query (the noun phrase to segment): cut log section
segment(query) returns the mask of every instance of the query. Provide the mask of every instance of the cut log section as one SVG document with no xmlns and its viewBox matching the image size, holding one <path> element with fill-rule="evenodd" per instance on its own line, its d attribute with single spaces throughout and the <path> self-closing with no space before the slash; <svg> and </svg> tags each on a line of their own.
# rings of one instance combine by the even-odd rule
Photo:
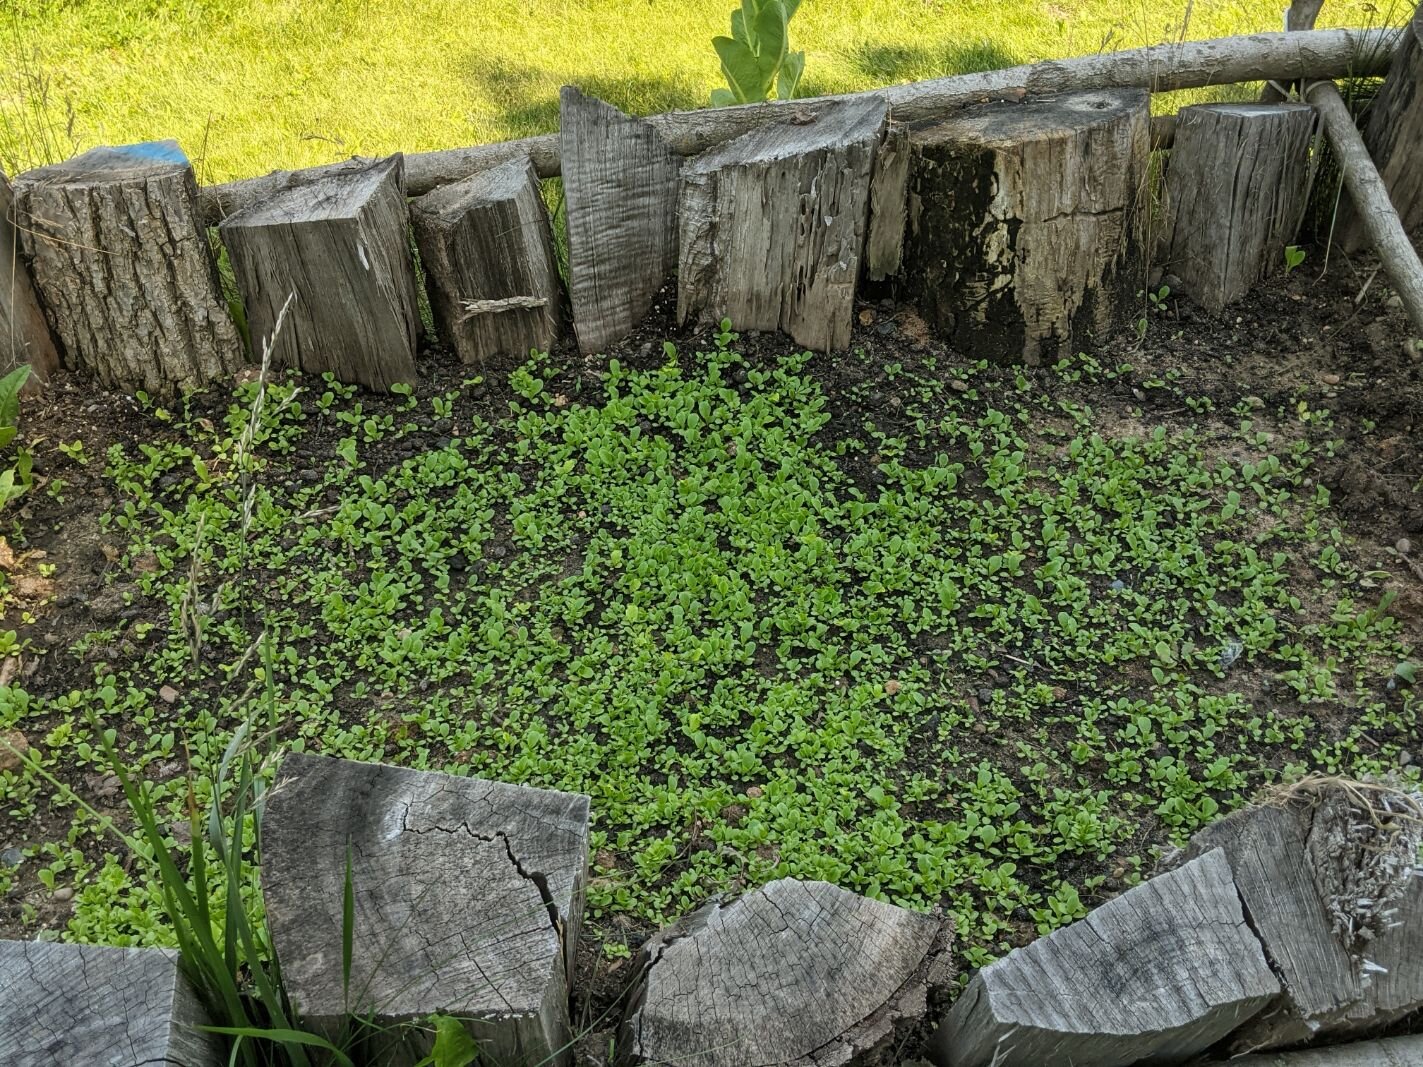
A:
<svg viewBox="0 0 1423 1067">
<path fill-rule="evenodd" d="M 632 1062 L 675 1067 L 745 1067 L 750 1064 L 783 1067 L 821 1067 L 898 1062 L 885 1057 L 924 1027 L 926 1012 L 944 998 L 953 975 L 949 954 L 952 924 L 937 916 L 919 914 L 853 894 L 827 883 L 782 878 L 727 904 L 711 903 L 650 940 L 642 952 L 645 971 L 632 996 L 620 1043 Z"/>
<path fill-rule="evenodd" d="M 0 941 L 0 1062 L 9 1067 L 50 1067 L 81 1064 L 87 1067 L 131 1067 L 148 1064 L 170 1064 L 185 1067 L 217 1067 L 228 1062 L 216 1038 L 198 1028 L 209 1022 L 191 986 L 180 972 L 177 953 L 159 949 L 129 949 L 29 941 Z"/>
<path fill-rule="evenodd" d="M 34 282 L 70 366 L 88 372 L 109 388 L 168 396 L 196 389 L 236 371 L 244 359 L 242 342 L 223 299 L 208 237 L 200 216 L 193 170 L 176 142 L 164 141 L 117 147 L 98 147 L 66 162 L 29 171 L 14 180 L 14 210 Z"/>
<path fill-rule="evenodd" d="M 969 357 L 1036 364 L 1105 336 L 1125 313 L 1144 282 L 1140 245 L 1149 147 L 1148 93 L 1139 89 L 1116 92 L 1077 94 L 976 107 L 942 123 L 914 130 L 912 141 L 908 228 L 902 278 L 925 319 Z"/>
<path fill-rule="evenodd" d="M 411 204 L 411 215 L 438 332 L 466 364 L 504 365 L 527 358 L 531 349 L 547 350 L 557 338 L 562 312 L 561 287 L 548 214 L 532 164 L 523 158 L 425 195 Z"/>
<path fill-rule="evenodd" d="M 396 382 L 413 383 L 416 377 L 414 358 L 419 318 L 410 252 L 402 157 L 398 154 L 376 163 L 353 165 L 310 181 L 299 181 L 222 222 L 221 231 L 246 308 L 254 352 L 270 344 L 273 363 L 313 374 L 332 372 L 339 380 L 386 391 Z M 291 294 L 295 294 L 279 335 L 275 337 L 277 319 Z"/>
<path fill-rule="evenodd" d="M 1310 147 L 1315 121 L 1314 109 L 1304 104 L 1205 104 L 1183 108 L 1178 116 L 1173 150 L 1165 182 L 1168 233 L 1164 267 L 1182 280 L 1184 293 L 1215 314 L 1245 295 L 1257 281 L 1283 268 L 1285 247 L 1294 243 L 1308 201 L 1310 176 Z"/>
<path fill-rule="evenodd" d="M 1357 1043 L 1305 1051 L 1254 1055 L 1229 1060 L 1231 1067 L 1423 1067 L 1423 1036 L 1402 1036 L 1383 1040 Z"/>
<path fill-rule="evenodd" d="M 10 186 L 4 174 L 0 172 L 0 374 L 22 364 L 29 364 L 32 375 L 23 390 L 28 394 L 44 383 L 59 366 L 59 356 L 31 280 L 29 270 L 23 256 L 19 232 L 15 227 L 13 198 Z"/>
<path fill-rule="evenodd" d="M 1223 851 L 1230 862 L 1245 911 L 1283 988 L 1279 998 L 1229 1038 L 1234 1052 L 1254 1051 L 1377 1031 L 1423 1005 L 1423 878 L 1412 876 L 1419 835 L 1404 828 L 1391 843 L 1384 829 L 1391 820 L 1423 817 L 1417 803 L 1367 786 L 1362 790 L 1333 786 L 1298 790 L 1288 802 L 1243 809 L 1195 834 L 1186 856 Z M 1359 806 L 1366 801 L 1376 802 L 1379 810 Z M 1387 803 L 1403 806 L 1390 815 Z"/>
<path fill-rule="evenodd" d="M 1217 849 L 1169 873 L 1155 877 L 1093 911 L 1086 918 L 1012 953 L 979 971 L 948 1014 L 936 1038 L 937 1061 L 960 1067 L 1037 1067 L 1119 1067 L 1140 1062 L 1171 1065 L 1192 1059 L 1261 1010 L 1280 989 L 1258 942 L 1247 925 L 1224 852 Z"/>
<path fill-rule="evenodd" d="M 263 892 L 269 926 L 289 993 L 305 1024 L 325 1033 L 337 1032 L 352 1014 L 393 1029 L 386 1040 L 403 1039 L 398 1025 L 439 1011 L 464 1020 L 490 1062 L 567 1064 L 569 1042 L 568 993 L 584 898 L 588 841 L 588 797 L 303 754 L 291 754 L 283 761 L 263 819 Z M 354 900 L 349 996 L 343 985 L 343 905 L 349 868 Z"/>
<path fill-rule="evenodd" d="M 584 354 L 594 354 L 626 337 L 651 310 L 656 296 L 674 271 L 677 257 L 677 197 L 678 159 L 651 125 L 566 85 L 560 95 L 560 139 L 567 224 L 569 294 L 578 346 Z"/>
<path fill-rule="evenodd" d="M 801 112 L 799 121 L 767 126 L 687 162 L 683 167 L 679 214 L 678 321 L 716 322 L 726 317 L 739 329 L 785 332 L 799 345 L 824 352 L 847 348 L 853 320 L 853 304 L 867 228 L 872 166 L 888 115 L 885 100 L 872 96 Z"/>
</svg>

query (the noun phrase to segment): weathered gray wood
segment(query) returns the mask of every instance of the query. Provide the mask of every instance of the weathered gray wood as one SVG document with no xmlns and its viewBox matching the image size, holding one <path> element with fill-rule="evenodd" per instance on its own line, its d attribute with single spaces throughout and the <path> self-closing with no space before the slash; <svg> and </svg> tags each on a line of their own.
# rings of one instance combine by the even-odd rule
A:
<svg viewBox="0 0 1423 1067">
<path fill-rule="evenodd" d="M 165 396 L 198 388 L 234 372 L 243 361 L 242 341 L 227 311 L 199 206 L 193 169 L 175 141 L 161 141 L 134 145 L 96 148 L 66 162 L 30 171 L 14 179 L 14 210 L 34 282 L 69 365 L 91 373 L 110 388 Z"/>
<path fill-rule="evenodd" d="M 226 219 L 220 228 L 244 302 L 254 350 L 271 343 L 273 363 L 313 374 L 332 371 L 340 380 L 386 391 L 396 382 L 413 383 L 416 376 L 414 356 L 419 321 L 414 274 L 410 256 L 402 157 L 398 154 L 376 163 L 348 166 L 312 180 L 295 181 L 268 198 Z M 292 293 L 294 298 L 278 338 L 273 336 L 277 320 Z"/>
<path fill-rule="evenodd" d="M 1236 1053 L 1282 1047 L 1353 1033 L 1375 1032 L 1423 1004 L 1423 882 L 1423 878 L 1408 876 L 1417 836 L 1400 847 L 1411 855 L 1409 864 L 1391 874 L 1391 886 L 1354 884 L 1357 857 L 1377 857 L 1380 841 L 1350 838 L 1351 810 L 1347 793 L 1337 788 L 1300 793 L 1293 802 L 1245 808 L 1195 834 L 1187 851 L 1188 858 L 1221 850 L 1229 860 L 1246 913 L 1282 986 L 1280 997 L 1231 1036 L 1230 1046 Z M 1349 924 L 1358 934 L 1341 931 L 1331 908 L 1342 903 L 1349 908 Z M 1371 913 L 1397 910 L 1397 925 L 1388 925 Z M 1340 860 L 1350 869 L 1346 879 L 1329 872 Z M 1325 897 L 1322 884 L 1348 880 Z M 1389 893 L 1405 894 L 1395 905 Z"/>
<path fill-rule="evenodd" d="M 868 236 L 866 243 L 866 274 L 871 281 L 880 281 L 897 273 L 901 266 L 907 217 L 907 202 L 911 155 L 909 126 L 892 121 L 887 127 L 884 138 L 876 155 L 870 189 L 870 212 Z"/>
<path fill-rule="evenodd" d="M 293 753 L 282 764 L 264 816 L 262 877 L 267 919 L 289 993 L 307 1025 L 323 1031 L 337 1030 L 348 1014 L 371 1014 L 381 1024 L 397 1024 L 438 1010 L 464 1019 L 492 1062 L 565 1064 L 569 1039 L 568 990 L 583 905 L 588 843 L 588 797 L 377 765 Z M 354 902 L 350 996 L 342 983 L 342 914 L 349 846 Z"/>
<path fill-rule="evenodd" d="M 1322 7 L 1324 0 L 1294 0 L 1285 11 L 1285 32 L 1313 31 L 1318 14 Z M 1291 83 L 1268 80 L 1262 90 L 1260 100 L 1263 104 L 1278 103 L 1288 99 L 1289 92 L 1295 87 Z"/>
<path fill-rule="evenodd" d="M 677 1067 L 746 1067 L 751 1064 L 809 1067 L 895 1062 L 881 1057 L 921 1027 L 928 1005 L 942 996 L 952 978 L 950 922 L 858 896 L 827 883 L 782 878 L 727 904 L 711 903 L 650 940 L 642 952 L 645 971 L 631 999 L 620 1042 L 632 1062 Z"/>
<path fill-rule="evenodd" d="M 127 949 L 27 941 L 0 941 L 0 1062 L 7 1067 L 137 1067 L 162 1064 L 174 1067 L 217 1067 L 228 1062 L 218 1039 L 200 1029 L 208 1020 L 191 987 L 179 970 L 177 953 L 158 949 Z"/>
<path fill-rule="evenodd" d="M 853 320 L 853 302 L 867 228 L 871 171 L 887 117 L 887 105 L 881 97 L 867 96 L 846 104 L 822 108 L 811 122 L 768 125 L 686 162 L 683 168 L 679 206 L 678 321 L 716 322 L 728 317 L 738 329 L 786 332 L 799 345 L 824 352 L 847 348 Z"/>
<path fill-rule="evenodd" d="M 14 225 L 13 195 L 5 175 L 0 171 L 0 374 L 22 364 L 30 365 L 31 376 L 24 389 L 28 395 L 42 386 L 59 366 L 59 356 L 37 296 L 23 255 L 19 232 Z"/>
<path fill-rule="evenodd" d="M 1423 225 L 1423 5 L 1419 6 L 1405 29 L 1382 87 L 1370 106 L 1363 139 L 1405 229 L 1410 231 Z M 1368 244 L 1367 232 L 1350 195 L 1340 198 L 1334 237 L 1346 251 L 1354 251 Z"/>
<path fill-rule="evenodd" d="M 1310 147 L 1315 121 L 1313 108 L 1303 104 L 1203 104 L 1180 110 L 1165 184 L 1167 229 L 1164 267 L 1181 279 L 1183 292 L 1216 314 L 1246 294 L 1259 280 L 1283 269 L 1285 247 L 1294 243 L 1308 201 L 1310 177 Z"/>
<path fill-rule="evenodd" d="M 526 359 L 531 349 L 547 350 L 557 338 L 562 312 L 561 286 L 548 214 L 533 167 L 525 157 L 424 195 L 411 204 L 411 215 L 437 329 L 465 363 L 499 366 Z"/>
<path fill-rule="evenodd" d="M 1382 77 L 1398 31 L 1388 28 L 1264 34 L 1175 43 L 890 86 L 883 91 L 898 121 L 913 122 L 942 119 L 950 111 L 1006 94 L 1099 90 L 1137 87 L 1159 92 L 1261 80 L 1294 80 L 1306 77 Z M 516 141 L 411 154 L 408 158 L 409 191 L 415 196 L 515 158 L 531 157 L 541 178 L 556 177 L 561 173 L 560 136 L 550 134 Z M 828 101 L 846 97 L 823 97 L 656 115 L 647 119 L 673 150 L 683 157 L 698 154 L 764 124 L 783 120 L 787 112 L 811 111 Z M 205 188 L 203 205 L 212 223 L 270 194 L 288 181 L 292 172 L 277 173 Z"/>
<path fill-rule="evenodd" d="M 677 196 L 678 160 L 654 127 L 565 85 L 560 94 L 560 137 L 567 225 L 569 294 L 578 346 L 584 354 L 593 354 L 624 338 L 652 309 L 654 298 L 673 272 L 677 259 Z"/>
<path fill-rule="evenodd" d="M 908 232 L 901 276 L 925 319 L 966 354 L 1032 365 L 1105 337 L 1132 305 L 1134 294 L 1144 287 L 1140 239 L 1149 148 L 1148 94 L 1140 89 L 1077 94 L 979 106 L 913 133 Z"/>
<path fill-rule="evenodd" d="M 1388 191 L 1340 94 L 1332 82 L 1312 82 L 1305 85 L 1304 98 L 1318 109 L 1328 141 L 1341 170 L 1345 188 L 1360 213 L 1360 224 L 1404 306 L 1416 333 L 1423 336 L 1423 264 L 1390 200 Z"/>
<path fill-rule="evenodd" d="M 1183 1063 L 1215 1043 L 1260 1010 L 1280 988 L 1247 924 L 1224 852 L 1216 850 L 1146 882 L 1090 913 L 1088 917 L 1012 953 L 978 972 L 949 1013 L 935 1040 L 939 1060 L 957 1067 L 1119 1067 L 1140 1062 L 1166 1064 Z"/>
<path fill-rule="evenodd" d="M 1361 1042 L 1311 1050 L 1280 1053 L 1268 1053 L 1229 1060 L 1231 1067 L 1423 1067 L 1423 1036 L 1403 1036 L 1376 1041 Z"/>
</svg>

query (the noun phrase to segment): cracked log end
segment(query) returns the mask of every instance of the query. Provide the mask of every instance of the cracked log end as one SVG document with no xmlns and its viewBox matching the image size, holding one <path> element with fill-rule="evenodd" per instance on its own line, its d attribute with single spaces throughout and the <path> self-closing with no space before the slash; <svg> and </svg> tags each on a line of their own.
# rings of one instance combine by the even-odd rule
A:
<svg viewBox="0 0 1423 1067">
<path fill-rule="evenodd" d="M 1054 1067 L 1091 1063 L 1096 1067 L 1120 1067 L 1141 1062 L 1180 1063 L 1209 1048 L 1263 1008 L 1280 988 L 1243 913 L 1225 854 L 1216 850 L 1145 882 L 1074 923 L 991 964 L 975 976 L 947 1016 L 935 1040 L 939 1061 L 958 1067 Z"/>
<path fill-rule="evenodd" d="M 944 121 L 915 128 L 911 135 L 908 223 L 901 275 L 926 320 L 962 351 L 1006 362 L 1034 365 L 1080 350 L 1094 337 L 1101 339 L 1125 318 L 1144 280 L 1140 248 L 1149 150 L 1148 92 L 1129 89 L 1030 98 L 1021 103 L 1001 102 L 969 108 Z"/>
<path fill-rule="evenodd" d="M 396 382 L 413 383 L 416 378 L 414 355 L 419 321 L 414 272 L 410 255 L 402 155 L 375 162 L 346 165 L 313 178 L 291 177 L 283 189 L 224 220 L 220 229 L 246 309 L 254 354 L 260 358 L 264 344 L 273 344 L 272 359 L 277 366 L 293 366 L 308 374 L 334 373 L 339 380 L 386 392 Z M 291 294 L 295 294 L 278 338 L 273 339 L 278 317 Z"/>
<path fill-rule="evenodd" d="M 396 1024 L 439 1011 L 461 1017 L 494 1060 L 564 1063 L 569 1036 L 567 993 L 584 898 L 588 841 L 588 797 L 473 779 L 293 753 L 282 764 L 263 819 L 263 892 L 271 934 L 293 1001 L 306 1022 L 324 1031 L 338 1029 L 348 1015 L 373 1015 L 378 1023 Z M 355 908 L 349 996 L 342 983 L 342 914 L 348 850 Z"/>
<path fill-rule="evenodd" d="M 670 1067 L 822 1067 L 897 1063 L 897 1049 L 934 1016 L 953 976 L 949 954 L 952 924 L 939 916 L 919 914 L 853 894 L 826 883 L 783 878 L 727 904 L 711 903 L 655 937 L 644 949 L 642 977 L 632 996 L 619 1045 L 631 1063 L 653 1063 Z"/>
<path fill-rule="evenodd" d="M 223 298 L 207 233 L 199 212 L 197 188 L 191 165 L 175 141 L 161 141 L 126 146 L 95 148 L 65 162 L 28 171 L 15 179 L 13 211 L 36 290 L 69 366 L 92 374 L 108 388 L 166 396 L 192 391 L 235 372 L 244 360 L 243 344 Z"/>
<path fill-rule="evenodd" d="M 32 282 L 28 266 L 22 255 L 19 232 L 14 227 L 15 218 L 12 191 L 4 173 L 0 171 L 0 374 L 26 363 L 31 367 L 31 378 L 24 391 L 27 395 L 36 391 L 59 366 L 59 356 Z"/>
<path fill-rule="evenodd" d="M 180 1064 L 184 1067 L 214 1067 L 226 1061 L 216 1040 L 196 1028 L 209 1022 L 186 979 L 180 973 L 176 953 L 158 949 L 126 949 L 53 943 L 0 941 L 0 1062 L 9 1067 L 53 1067 L 60 1064 L 93 1067 L 131 1067 L 143 1064 Z"/>
<path fill-rule="evenodd" d="M 524 157 L 424 195 L 411 204 L 411 219 L 426 276 L 437 330 L 464 362 L 484 366 L 511 366 L 526 359 L 531 348 L 545 352 L 558 337 L 562 314 L 561 287 L 548 214 L 532 164 Z"/>
</svg>

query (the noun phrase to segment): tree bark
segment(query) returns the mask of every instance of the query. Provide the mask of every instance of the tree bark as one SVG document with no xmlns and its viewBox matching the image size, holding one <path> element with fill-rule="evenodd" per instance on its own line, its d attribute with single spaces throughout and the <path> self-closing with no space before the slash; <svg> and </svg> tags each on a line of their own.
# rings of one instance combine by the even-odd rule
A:
<svg viewBox="0 0 1423 1067">
<path fill-rule="evenodd" d="M 952 923 L 859 896 L 824 882 L 780 879 L 727 904 L 711 903 L 650 940 L 642 951 L 643 975 L 632 993 L 620 1043 L 631 1062 L 676 1067 L 745 1067 L 754 1064 L 782 1067 L 821 1067 L 898 1062 L 885 1057 L 923 1027 L 930 1005 L 944 999 L 953 977 L 950 953 Z"/>
<path fill-rule="evenodd" d="M 568 1064 L 568 993 L 584 898 L 588 841 L 588 797 L 467 778 L 293 753 L 281 765 L 263 817 L 263 893 L 269 927 L 289 994 L 306 1024 L 323 1033 L 337 1030 L 353 1015 L 392 1028 L 367 1055 L 384 1064 L 390 1042 L 405 1038 L 400 1025 L 438 1011 L 464 1020 L 490 1062 Z M 349 868 L 354 902 L 349 993 L 343 981 L 343 909 Z"/>
<path fill-rule="evenodd" d="M 1346 190 L 1361 214 L 1360 223 L 1402 301 L 1416 334 L 1423 336 L 1423 266 L 1389 197 L 1388 191 L 1340 94 L 1332 82 L 1312 82 L 1305 87 L 1305 99 L 1318 109 L 1332 150 L 1341 170 Z"/>
<path fill-rule="evenodd" d="M 414 361 L 418 316 L 401 156 L 368 165 L 354 165 L 307 180 L 301 180 L 222 222 L 221 231 L 245 305 L 255 353 L 270 343 L 274 363 L 315 375 L 330 371 L 340 380 L 386 391 L 396 382 L 413 383 L 417 375 Z M 279 317 L 290 295 L 295 294 L 279 337 L 273 337 Z"/>
<path fill-rule="evenodd" d="M 904 84 L 882 90 L 897 121 L 912 122 L 942 119 L 953 110 L 1006 95 L 1139 87 L 1159 92 L 1249 81 L 1382 75 L 1388 68 L 1388 53 L 1397 34 L 1389 29 L 1353 29 L 1267 34 L 1163 45 Z M 693 156 L 766 123 L 783 120 L 787 111 L 800 112 L 858 94 L 654 115 L 646 119 L 675 154 Z M 530 158 L 542 179 L 560 175 L 562 162 L 558 133 L 515 141 L 413 154 L 408 157 L 410 191 L 414 196 L 524 155 Z M 277 172 L 204 189 L 204 209 L 212 223 L 283 186 L 293 172 Z"/>
<path fill-rule="evenodd" d="M 242 343 L 222 295 L 208 238 L 199 213 L 197 189 L 191 166 L 175 141 L 162 141 L 129 146 L 96 148 L 73 159 L 22 174 L 14 182 L 15 214 L 36 287 L 71 367 L 91 373 L 109 388 L 168 396 L 196 389 L 234 372 L 244 360 Z"/>
<path fill-rule="evenodd" d="M 972 108 L 947 121 L 914 131 L 912 146 L 908 233 L 901 277 L 925 319 L 964 352 L 1010 362 L 1039 363 L 1060 351 L 1075 352 L 1090 336 L 1105 337 L 1143 286 L 1140 235 L 1149 147 L 1148 95 L 1143 89 L 1075 94 Z"/>
<path fill-rule="evenodd" d="M 1257 281 L 1282 269 L 1285 247 L 1293 243 L 1308 202 L 1310 174 L 1309 156 L 1315 121 L 1314 109 L 1305 104 L 1207 104 L 1188 107 L 1179 112 L 1175 143 L 1165 181 L 1168 236 L 1164 267 L 1182 280 L 1184 292 L 1214 314 L 1245 295 Z"/>
<path fill-rule="evenodd" d="M 624 338 L 651 311 L 655 297 L 671 276 L 677 262 L 677 202 L 678 160 L 648 121 L 630 117 L 608 105 L 566 86 L 560 97 L 561 148 L 567 224 L 569 296 L 579 349 L 591 355 Z"/>
<path fill-rule="evenodd" d="M 13 195 L 5 175 L 0 172 L 0 374 L 27 363 L 32 373 L 23 390 L 25 396 L 36 392 L 59 367 L 59 356 L 32 282 L 28 267 L 23 257 L 19 232 L 14 225 Z"/>
<path fill-rule="evenodd" d="M 1312 31 L 1324 0 L 1294 0 L 1286 11 L 1285 28 L 1286 32 Z M 1288 99 L 1289 91 L 1297 85 L 1297 79 L 1292 79 L 1284 84 L 1274 80 L 1268 80 L 1262 90 L 1260 102 L 1264 104 L 1283 102 Z"/>
<path fill-rule="evenodd" d="M 532 165 L 526 160 L 517 160 L 427 194 L 411 203 L 411 215 L 438 332 L 466 364 L 507 366 L 527 359 L 531 349 L 547 350 L 557 338 L 562 318 L 562 293 L 547 209 Z"/>
<path fill-rule="evenodd" d="M 678 321 L 714 322 L 728 317 L 737 329 L 785 332 L 800 346 L 821 351 L 840 351 L 848 346 L 853 322 L 853 303 L 867 227 L 872 167 L 888 114 L 884 99 L 871 96 L 820 110 L 814 121 L 766 126 L 688 161 L 683 167 L 679 212 Z"/>
</svg>

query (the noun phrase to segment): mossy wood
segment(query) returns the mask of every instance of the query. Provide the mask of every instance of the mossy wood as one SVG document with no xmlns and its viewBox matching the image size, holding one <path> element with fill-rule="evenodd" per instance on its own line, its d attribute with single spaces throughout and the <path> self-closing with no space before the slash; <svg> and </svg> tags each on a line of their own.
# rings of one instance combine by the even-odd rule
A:
<svg viewBox="0 0 1423 1067">
<path fill-rule="evenodd" d="M 33 285 L 22 248 L 19 231 L 15 226 L 13 195 L 5 175 L 0 172 L 0 374 L 22 364 L 29 364 L 32 376 L 24 388 L 28 394 L 43 385 L 59 366 L 59 355 Z"/>
<path fill-rule="evenodd" d="M 952 922 L 856 895 L 824 882 L 780 879 L 726 904 L 710 903 L 654 937 L 643 949 L 644 972 L 632 994 L 620 1044 L 629 1062 L 674 1067 L 745 1067 L 749 1064 L 818 1067 L 898 1062 L 892 1054 L 925 1029 L 925 1014 L 945 1000 L 953 974 L 950 956 Z"/>
<path fill-rule="evenodd" d="M 926 320 L 967 355 L 1034 365 L 1101 341 L 1125 318 L 1144 283 L 1141 240 L 1149 146 L 1148 92 L 1124 89 L 985 104 L 913 132 L 902 282 Z"/>
<path fill-rule="evenodd" d="M 849 345 L 855 293 L 867 231 L 872 167 L 889 112 L 883 98 L 865 95 L 852 101 L 802 109 L 785 122 L 763 127 L 684 163 L 679 204 L 678 319 L 710 324 L 727 317 L 738 329 L 786 332 L 798 345 L 821 351 L 841 351 Z"/>
<path fill-rule="evenodd" d="M 268 198 L 223 221 L 221 231 L 245 306 L 255 356 L 270 342 L 274 364 L 313 374 L 332 372 L 339 380 L 386 392 L 396 382 L 413 383 L 416 377 L 414 358 L 419 319 L 409 237 L 402 157 L 398 154 L 373 163 L 358 162 L 309 180 L 295 180 Z M 278 337 L 274 336 L 281 311 L 295 293 Z"/>
<path fill-rule="evenodd" d="M 166 397 L 197 389 L 236 371 L 244 359 L 243 345 L 223 298 L 208 237 L 199 211 L 197 187 L 190 163 L 174 140 L 94 149 L 68 161 L 26 172 L 13 181 L 14 212 L 35 285 L 70 367 L 93 374 L 105 387 Z"/>
<path fill-rule="evenodd" d="M 525 157 L 431 192 L 411 203 L 411 216 L 438 333 L 466 364 L 503 367 L 524 361 L 532 348 L 546 352 L 557 338 L 562 317 L 562 292 L 548 214 L 533 167 Z"/>
<path fill-rule="evenodd" d="M 568 993 L 583 905 L 588 845 L 588 797 L 372 764 L 293 753 L 283 761 L 263 819 L 263 892 L 268 923 L 292 1001 L 307 1023 L 323 1032 L 338 1031 L 350 1015 L 369 1015 L 388 1029 L 437 1011 L 461 1018 L 492 1062 L 566 1064 L 569 1039 Z M 349 996 L 343 985 L 343 911 L 348 863 L 354 902 Z M 374 1042 L 382 1046 L 400 1036 L 393 1032 Z M 411 1054 L 428 1051 L 416 1041 Z M 375 1047 L 370 1055 L 392 1055 Z"/>
<path fill-rule="evenodd" d="M 1210 311 L 1217 313 L 1246 294 L 1256 282 L 1284 268 L 1284 249 L 1294 242 L 1308 202 L 1310 179 L 1310 146 L 1315 124 L 1314 108 L 1299 103 L 1255 104 L 1200 104 L 1180 110 L 1165 184 L 1167 228 L 1163 266 L 1182 280 L 1184 292 Z"/>
</svg>

